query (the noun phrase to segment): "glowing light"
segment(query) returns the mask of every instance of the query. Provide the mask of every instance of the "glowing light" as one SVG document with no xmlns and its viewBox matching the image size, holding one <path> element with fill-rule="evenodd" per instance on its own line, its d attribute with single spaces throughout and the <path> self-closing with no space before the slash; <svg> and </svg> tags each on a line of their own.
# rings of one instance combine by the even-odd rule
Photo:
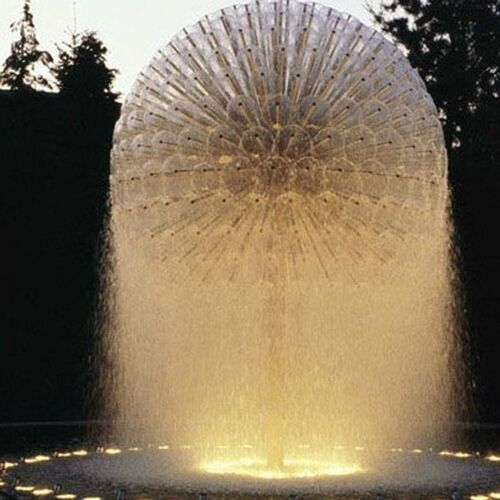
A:
<svg viewBox="0 0 500 500">
<path fill-rule="evenodd" d="M 81 500 L 102 500 L 101 497 L 85 497 Z"/>
<path fill-rule="evenodd" d="M 5 470 L 16 467 L 18 464 L 14 462 L 4 462 L 3 465 L 3 469 Z"/>
<path fill-rule="evenodd" d="M 72 454 L 68 452 L 56 452 L 55 456 L 58 458 L 66 458 L 71 456 Z"/>
<path fill-rule="evenodd" d="M 77 456 L 84 456 L 88 455 L 88 452 L 85 450 L 79 450 L 72 452 L 72 455 Z"/>
<path fill-rule="evenodd" d="M 419 454 L 424 452 L 423 451 L 422 449 L 421 449 L 414 449 L 410 451 L 413 453 Z"/>
<path fill-rule="evenodd" d="M 318 462 L 310 460 L 303 460 L 285 459 L 283 469 L 280 470 L 268 469 L 266 461 L 251 459 L 250 458 L 233 461 L 217 461 L 205 463 L 200 466 L 200 469 L 211 474 L 229 474 L 243 476 L 250 476 L 265 479 L 275 479 L 306 478 L 324 476 L 335 476 L 348 475 L 363 472 L 362 468 L 356 464 L 338 464 L 326 462 Z"/>
<path fill-rule="evenodd" d="M 127 451 L 136 452 L 141 450 L 141 449 L 137 447 L 131 447 L 127 449 L 129 450 Z"/>
<path fill-rule="evenodd" d="M 49 461 L 50 459 L 50 457 L 49 456 L 39 455 L 38 456 L 26 458 L 24 461 L 24 462 L 28 464 L 40 462 Z"/>
<path fill-rule="evenodd" d="M 2 481 L 0 481 L 0 486 L 6 486 L 6 483 Z"/>
<path fill-rule="evenodd" d="M 487 460 L 495 462 L 500 462 L 500 455 L 497 455 L 491 454 L 487 456 L 486 459 Z"/>
<path fill-rule="evenodd" d="M 62 493 L 64 494 L 59 494 L 54 497 L 58 499 L 61 500 L 71 500 L 77 498 L 77 495 L 69 493 Z"/>
<path fill-rule="evenodd" d="M 455 452 L 444 450 L 438 453 L 441 456 L 449 456 L 459 458 L 468 458 L 473 456 L 473 454 L 466 452 Z"/>
<path fill-rule="evenodd" d="M 478 494 L 476 495 L 471 495 L 470 498 L 472 500 L 489 500 L 489 497 L 486 495 Z"/>
<path fill-rule="evenodd" d="M 168 450 L 169 448 L 169 446 L 167 445 L 161 445 L 157 448 L 160 450 Z"/>
<path fill-rule="evenodd" d="M 121 449 L 115 448 L 107 448 L 109 449 L 105 449 L 104 453 L 109 455 L 113 455 L 120 454 L 122 452 Z"/>
<path fill-rule="evenodd" d="M 490 494 L 489 492 L 489 497 L 493 499 L 500 499 L 500 492 L 491 492 Z"/>
<path fill-rule="evenodd" d="M 36 489 L 35 488 L 34 486 L 16 486 L 15 489 L 16 491 L 21 492 L 31 492 Z"/>
<path fill-rule="evenodd" d="M 42 489 L 34 489 L 31 493 L 35 496 L 45 496 L 50 495 L 54 492 L 53 491 L 52 489 L 44 488 Z"/>
</svg>

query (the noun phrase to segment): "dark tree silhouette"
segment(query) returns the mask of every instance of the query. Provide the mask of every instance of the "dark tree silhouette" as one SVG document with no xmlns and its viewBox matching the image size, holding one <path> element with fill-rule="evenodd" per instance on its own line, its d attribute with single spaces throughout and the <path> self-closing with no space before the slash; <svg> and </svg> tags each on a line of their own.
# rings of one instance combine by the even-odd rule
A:
<svg viewBox="0 0 500 500">
<path fill-rule="evenodd" d="M 107 49 L 94 31 L 84 31 L 86 32 L 71 35 L 71 41 L 59 48 L 59 60 L 54 72 L 61 94 L 80 101 L 105 99 L 113 101 L 119 96 L 111 90 L 118 70 L 108 68 L 106 59 Z"/>
<path fill-rule="evenodd" d="M 51 87 L 49 81 L 43 76 L 34 72 L 37 65 L 42 66 L 49 67 L 52 61 L 52 57 L 48 52 L 40 50 L 35 28 L 31 7 L 30 0 L 24 0 L 23 13 L 22 17 L 19 21 L 12 23 L 10 27 L 13 32 L 19 34 L 19 39 L 11 44 L 11 53 L 5 61 L 0 77 L 0 84 L 4 85 L 13 90 L 22 91 L 31 90 L 35 90 L 36 88 Z"/>
<path fill-rule="evenodd" d="M 500 128 L 498 124 L 500 109 L 500 49 L 500 0 L 386 0 L 379 8 L 369 7 L 376 23 L 409 51 L 410 61 L 419 71 L 442 114 L 446 137 L 452 160 L 456 159 L 460 165 L 491 164 L 500 160 Z"/>
</svg>

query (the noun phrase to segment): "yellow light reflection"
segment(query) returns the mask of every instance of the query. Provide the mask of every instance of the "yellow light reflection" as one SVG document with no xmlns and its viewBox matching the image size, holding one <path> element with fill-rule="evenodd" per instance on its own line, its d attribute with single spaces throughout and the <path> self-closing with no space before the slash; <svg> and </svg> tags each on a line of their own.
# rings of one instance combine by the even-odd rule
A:
<svg viewBox="0 0 500 500">
<path fill-rule="evenodd" d="M 486 495 L 478 494 L 476 495 L 471 495 L 470 498 L 472 500 L 489 500 L 489 497 Z"/>
<path fill-rule="evenodd" d="M 447 456 L 459 458 L 469 458 L 473 456 L 471 453 L 465 452 L 454 452 L 445 450 L 438 453 L 441 456 Z"/>
<path fill-rule="evenodd" d="M 61 500 L 69 500 L 76 499 L 77 497 L 77 495 L 68 493 L 62 493 L 64 494 L 59 494 L 54 497 Z"/>
<path fill-rule="evenodd" d="M 486 457 L 486 460 L 497 462 L 500 462 L 500 456 L 498 455 L 491 454 Z"/>
<path fill-rule="evenodd" d="M 26 458 L 24 461 L 25 463 L 30 464 L 40 462 L 49 461 L 51 457 L 42 455 L 36 455 L 38 456 Z"/>
<path fill-rule="evenodd" d="M 110 455 L 114 455 L 119 454 L 121 453 L 121 449 L 115 448 L 108 448 L 106 449 L 105 449 L 104 453 Z"/>
<path fill-rule="evenodd" d="M 72 455 L 77 456 L 84 456 L 88 455 L 88 452 L 85 450 L 79 450 L 72 452 Z"/>
<path fill-rule="evenodd" d="M 490 494 L 489 492 L 489 497 L 493 499 L 500 499 L 500 492 L 491 492 Z"/>
<path fill-rule="evenodd" d="M 14 462 L 4 462 L 3 465 L 3 467 L 5 470 L 16 467 L 18 464 Z"/>
<path fill-rule="evenodd" d="M 35 496 L 45 496 L 50 495 L 54 492 L 53 491 L 52 489 L 44 488 L 39 488 L 41 489 L 36 489 L 32 491 L 32 494 Z"/>
<path fill-rule="evenodd" d="M 33 486 L 16 486 L 15 489 L 16 491 L 23 492 L 31 492 L 36 488 Z"/>
<path fill-rule="evenodd" d="M 212 474 L 228 474 L 244 476 L 249 476 L 266 479 L 281 479 L 308 478 L 324 476 L 335 476 L 348 475 L 363 472 L 362 468 L 356 464 L 339 464 L 309 460 L 303 460 L 285 459 L 283 469 L 278 470 L 268 469 L 266 461 L 253 459 L 241 459 L 233 461 L 216 461 L 204 463 L 200 467 L 202 471 Z"/>
</svg>

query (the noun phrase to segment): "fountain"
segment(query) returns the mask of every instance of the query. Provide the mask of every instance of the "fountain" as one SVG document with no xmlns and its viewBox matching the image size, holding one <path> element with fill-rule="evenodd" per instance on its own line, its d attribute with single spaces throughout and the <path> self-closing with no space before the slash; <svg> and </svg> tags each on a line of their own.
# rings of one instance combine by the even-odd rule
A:
<svg viewBox="0 0 500 500">
<path fill-rule="evenodd" d="M 318 4 L 296 0 L 254 1 L 210 14 L 175 37 L 153 57 L 127 96 L 115 132 L 112 163 L 105 335 L 98 364 L 103 368 L 101 394 L 105 414 L 114 424 L 105 441 L 116 444 L 66 467 L 58 465 L 49 470 L 52 475 L 92 477 L 96 484 L 119 484 L 156 491 L 331 492 L 353 496 L 369 491 L 452 491 L 456 488 L 499 488 L 497 456 L 447 451 L 461 442 L 452 423 L 464 417 L 463 374 L 455 300 L 446 152 L 437 111 L 422 81 L 400 50 L 382 36 L 350 16 Z"/>
<path fill-rule="evenodd" d="M 402 53 L 380 35 L 351 18 L 319 5 L 296 2 L 255 2 L 220 11 L 182 33 L 157 53 L 138 79 L 125 103 L 116 130 L 112 161 L 112 220 L 111 224 L 113 312 L 109 345 L 116 371 L 108 394 L 115 396 L 112 412 L 117 417 L 116 440 L 192 443 L 211 448 L 249 443 L 261 451 L 270 469 L 281 469 L 289 449 L 306 444 L 317 450 L 327 445 L 434 445 L 454 416 L 454 317 L 450 274 L 446 155 L 438 114 L 423 84 Z"/>
</svg>

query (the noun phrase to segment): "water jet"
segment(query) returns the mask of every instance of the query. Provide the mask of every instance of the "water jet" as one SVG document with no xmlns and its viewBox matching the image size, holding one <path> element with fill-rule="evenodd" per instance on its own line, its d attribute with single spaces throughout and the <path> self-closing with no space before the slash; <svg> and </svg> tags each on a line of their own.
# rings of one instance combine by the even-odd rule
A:
<svg viewBox="0 0 500 500">
<path fill-rule="evenodd" d="M 183 32 L 157 53 L 126 99 L 116 128 L 112 156 L 110 246 L 110 323 L 107 348 L 113 368 L 105 392 L 112 414 L 118 417 L 113 436 L 116 442 L 191 443 L 209 450 L 195 461 L 221 460 L 227 448 L 249 442 L 251 447 L 226 460 L 266 460 L 269 470 L 280 474 L 291 449 L 304 445 L 300 459 L 324 461 L 334 446 L 429 446 L 449 442 L 448 423 L 456 417 L 455 393 L 460 389 L 453 300 L 446 153 L 438 115 L 423 83 L 401 52 L 379 34 L 350 17 L 320 5 L 297 2 L 252 2 L 219 11 Z"/>
</svg>

